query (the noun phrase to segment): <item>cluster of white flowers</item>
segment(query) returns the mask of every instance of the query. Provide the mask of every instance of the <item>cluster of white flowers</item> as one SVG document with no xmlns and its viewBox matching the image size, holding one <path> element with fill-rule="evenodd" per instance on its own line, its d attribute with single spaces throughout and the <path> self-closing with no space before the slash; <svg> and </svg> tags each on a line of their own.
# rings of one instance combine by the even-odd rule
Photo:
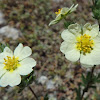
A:
<svg viewBox="0 0 100 100">
<path fill-rule="evenodd" d="M 93 67 L 95 65 L 99 65 L 100 63 L 100 36 L 99 25 L 95 24 L 96 25 L 90 25 L 92 24 L 88 23 L 83 26 L 80 25 L 76 23 L 74 24 L 69 25 L 68 29 L 64 30 L 61 35 L 61 36 L 64 41 L 61 45 L 60 49 L 62 53 L 64 53 L 66 58 L 71 61 L 74 62 L 78 61 L 79 60 L 82 66 L 85 67 Z M 58 12 L 56 12 L 57 16 L 55 19 L 56 20 L 51 21 L 49 25 L 52 25 L 57 23 L 64 18 L 69 14 L 76 10 L 76 9 L 78 5 L 79 4 L 75 5 L 73 5 L 69 8 L 65 8 L 65 7 L 61 9 L 58 9 Z"/>
<path fill-rule="evenodd" d="M 5 87 L 9 85 L 11 86 L 15 86 L 19 84 L 20 84 L 21 80 L 21 76 L 19 75 L 27 75 L 33 71 L 32 67 L 33 68 L 36 64 L 36 61 L 32 58 L 28 57 L 32 54 L 32 52 L 31 48 L 27 46 L 23 47 L 24 46 L 20 43 L 16 48 L 14 51 L 14 53 L 7 47 L 4 48 L 4 50 L 0 55 L 0 86 Z"/>
<path fill-rule="evenodd" d="M 95 65 L 99 65 L 100 63 L 100 36 L 99 25 L 95 24 L 96 25 L 92 25 L 89 23 L 85 24 L 84 26 L 80 26 L 79 24 L 75 23 L 76 24 L 69 25 L 68 29 L 64 30 L 61 35 L 62 39 L 64 40 L 60 48 L 61 52 L 65 54 L 65 57 L 69 60 L 73 62 L 75 62 L 79 60 L 82 65 L 82 66 L 87 67 L 92 67 Z M 28 57 L 32 54 L 32 52 L 31 48 L 27 46 L 23 47 L 23 44 L 20 43 L 16 48 L 14 51 L 14 53 L 9 49 L 11 48 L 5 47 L 3 52 L 0 55 L 0 86 L 5 87 L 9 85 L 11 86 L 15 86 L 19 84 L 20 84 L 21 80 L 21 76 L 19 75 L 27 75 L 33 71 L 32 67 L 33 68 L 36 64 L 36 61 L 32 58 Z M 50 25 L 58 23 L 61 19 L 65 17 L 69 14 L 76 10 L 76 8 L 78 5 L 79 4 L 75 5 L 73 5 L 69 8 L 63 8 L 58 10 L 58 12 L 56 12 L 57 16 L 55 19 L 56 20 L 51 21 Z"/>
</svg>

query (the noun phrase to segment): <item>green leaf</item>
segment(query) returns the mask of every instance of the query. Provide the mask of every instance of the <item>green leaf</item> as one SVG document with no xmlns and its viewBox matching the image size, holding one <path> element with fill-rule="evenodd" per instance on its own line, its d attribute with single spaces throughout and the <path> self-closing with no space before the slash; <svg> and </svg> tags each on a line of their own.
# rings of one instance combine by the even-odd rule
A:
<svg viewBox="0 0 100 100">
<path fill-rule="evenodd" d="M 74 22 L 68 21 L 63 23 L 65 24 L 64 25 L 65 29 L 67 29 L 69 25 L 74 24 Z"/>
<path fill-rule="evenodd" d="M 100 80 L 95 81 L 98 83 L 100 83 Z"/>
<path fill-rule="evenodd" d="M 44 98 L 44 100 L 49 100 L 48 94 L 46 94 Z"/>
<path fill-rule="evenodd" d="M 34 70 L 31 74 L 24 76 L 22 78 L 21 84 L 17 85 L 19 86 L 19 92 L 18 90 L 19 94 L 24 88 L 28 86 L 35 80 L 35 76 L 32 74 L 34 74 Z"/>
<path fill-rule="evenodd" d="M 86 82 L 87 84 L 85 76 L 82 74 L 81 77 L 82 81 L 82 85 L 85 86 Z"/>
<path fill-rule="evenodd" d="M 75 89 L 77 96 L 75 100 L 81 100 L 81 89 L 79 84 L 78 90 L 76 87 Z"/>
<path fill-rule="evenodd" d="M 0 53 L 3 52 L 5 47 L 9 47 L 9 44 L 2 44 L 1 42 L 0 47 Z"/>
<path fill-rule="evenodd" d="M 100 78 L 100 72 L 97 77 L 98 78 Z"/>
<path fill-rule="evenodd" d="M 94 15 L 94 18 L 98 20 L 100 20 L 100 0 L 95 0 L 95 2 L 93 6 L 92 7 L 92 11 Z"/>
<path fill-rule="evenodd" d="M 93 85 L 88 88 L 91 88 L 96 89 L 96 86 L 93 86 Z"/>
</svg>

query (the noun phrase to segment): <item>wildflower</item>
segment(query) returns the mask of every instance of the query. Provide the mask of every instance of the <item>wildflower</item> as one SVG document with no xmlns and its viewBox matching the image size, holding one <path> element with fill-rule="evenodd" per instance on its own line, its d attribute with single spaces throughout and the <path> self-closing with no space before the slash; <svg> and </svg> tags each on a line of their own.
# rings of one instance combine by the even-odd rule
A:
<svg viewBox="0 0 100 100">
<path fill-rule="evenodd" d="M 28 57 L 32 54 L 32 52 L 31 48 L 27 46 L 23 47 L 24 46 L 20 43 L 16 48 L 14 51 L 14 53 L 7 47 L 4 48 L 4 50 L 0 55 L 0 86 L 5 87 L 8 85 L 12 86 L 16 86 L 16 85 L 20 84 L 21 80 L 21 76 L 19 75 L 27 75 L 33 71 L 32 67 L 33 68 L 36 64 L 36 61 L 32 58 Z"/>
<path fill-rule="evenodd" d="M 97 25 L 96 24 L 91 26 L 91 25 L 92 24 L 88 23 L 83 26 L 83 29 L 79 24 L 75 23 L 77 24 L 73 24 L 68 27 L 68 29 L 64 30 L 61 35 L 61 37 L 62 37 L 64 41 L 61 45 L 60 49 L 62 53 L 64 53 L 66 58 L 71 61 L 74 62 L 80 60 L 80 63 L 84 66 L 88 67 L 92 67 L 94 65 L 99 65 L 100 63 L 100 37 L 99 26 Z"/>
<path fill-rule="evenodd" d="M 71 13 L 76 10 L 76 9 L 78 5 L 78 4 L 74 6 L 74 3 L 70 8 L 66 7 L 59 9 L 58 8 L 58 12 L 55 12 L 56 16 L 55 20 L 51 21 L 49 25 L 49 26 L 57 23 Z"/>
</svg>

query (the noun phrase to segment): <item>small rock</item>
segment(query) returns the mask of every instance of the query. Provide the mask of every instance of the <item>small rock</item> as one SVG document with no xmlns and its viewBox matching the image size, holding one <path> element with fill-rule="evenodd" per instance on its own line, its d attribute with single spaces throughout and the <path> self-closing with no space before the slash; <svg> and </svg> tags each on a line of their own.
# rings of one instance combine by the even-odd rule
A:
<svg viewBox="0 0 100 100">
<path fill-rule="evenodd" d="M 58 3 L 64 1 L 62 0 L 53 0 L 53 2 L 57 2 Z"/>
<path fill-rule="evenodd" d="M 0 29 L 0 34 L 5 36 L 9 38 L 13 38 L 11 39 L 16 40 L 19 36 L 20 33 L 22 33 L 15 28 L 13 28 L 8 25 L 6 26 L 5 26 L 1 28 Z"/>
<path fill-rule="evenodd" d="M 4 20 L 4 16 L 2 12 L 0 10 L 0 25 L 5 23 L 7 21 Z"/>
<path fill-rule="evenodd" d="M 66 73 L 65 77 L 69 79 L 73 78 L 73 70 L 69 69 Z"/>
<path fill-rule="evenodd" d="M 6 94 L 3 98 L 3 100 L 8 100 L 8 96 Z"/>
<path fill-rule="evenodd" d="M 58 76 L 56 75 L 53 80 L 53 82 L 54 82 L 56 87 L 57 87 L 63 83 L 62 79 Z"/>
<path fill-rule="evenodd" d="M 52 94 L 49 95 L 49 100 L 57 100 L 57 98 Z"/>
<path fill-rule="evenodd" d="M 38 82 L 42 84 L 42 85 L 46 83 L 48 79 L 46 76 L 41 76 L 38 80 Z"/>
<path fill-rule="evenodd" d="M 46 84 L 47 89 L 55 89 L 54 82 L 51 80 L 49 80 Z"/>
</svg>

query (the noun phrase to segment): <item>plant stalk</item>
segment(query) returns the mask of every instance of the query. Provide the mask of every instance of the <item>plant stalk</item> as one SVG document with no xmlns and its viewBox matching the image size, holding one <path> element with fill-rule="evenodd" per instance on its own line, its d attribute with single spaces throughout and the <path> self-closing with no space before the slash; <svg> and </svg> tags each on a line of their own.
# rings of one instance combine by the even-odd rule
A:
<svg viewBox="0 0 100 100">
<path fill-rule="evenodd" d="M 96 1 L 92 0 L 94 6 L 95 3 L 95 2 Z"/>
<path fill-rule="evenodd" d="M 91 71 L 90 77 L 90 81 L 88 82 L 86 87 L 84 88 L 82 93 L 81 100 L 82 100 L 85 93 L 86 92 L 88 91 L 89 87 L 91 84 L 91 82 L 93 75 L 94 70 L 96 66 L 94 64 L 94 66 Z"/>
<path fill-rule="evenodd" d="M 33 95 L 35 96 L 36 100 L 38 100 L 38 97 L 37 96 L 31 87 L 30 85 L 29 88 Z"/>
</svg>

